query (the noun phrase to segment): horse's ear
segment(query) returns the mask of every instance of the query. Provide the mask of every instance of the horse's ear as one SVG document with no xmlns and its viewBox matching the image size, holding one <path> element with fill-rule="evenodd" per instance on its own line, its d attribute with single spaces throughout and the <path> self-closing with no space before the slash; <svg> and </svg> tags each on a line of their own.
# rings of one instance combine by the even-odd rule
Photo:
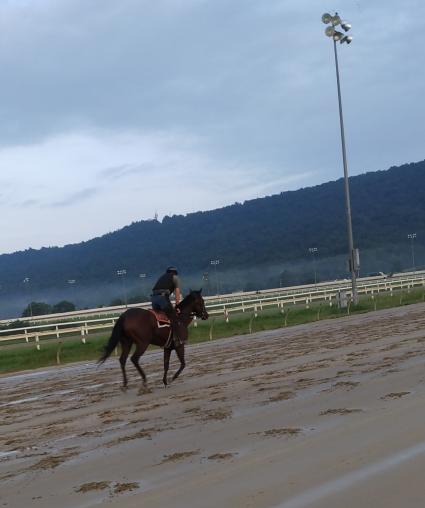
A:
<svg viewBox="0 0 425 508">
<path fill-rule="evenodd" d="M 189 289 L 189 294 L 193 293 L 192 292 L 192 290 L 190 287 Z"/>
<path fill-rule="evenodd" d="M 202 294 L 202 286 L 199 291 L 199 294 Z"/>
</svg>

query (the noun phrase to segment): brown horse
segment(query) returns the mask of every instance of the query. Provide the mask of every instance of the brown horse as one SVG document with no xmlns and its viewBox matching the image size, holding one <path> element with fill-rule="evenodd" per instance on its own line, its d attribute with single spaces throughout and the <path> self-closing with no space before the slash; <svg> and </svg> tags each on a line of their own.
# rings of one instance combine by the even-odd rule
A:
<svg viewBox="0 0 425 508">
<path fill-rule="evenodd" d="M 185 347 L 184 343 L 176 345 L 172 343 L 169 347 L 165 348 L 170 332 L 170 326 L 159 327 L 155 315 L 150 311 L 139 308 L 132 308 L 125 311 L 119 318 L 115 324 L 110 338 L 98 363 L 104 363 L 120 342 L 121 346 L 121 354 L 119 359 L 123 376 L 123 389 L 126 389 L 128 384 L 125 365 L 133 343 L 136 347 L 131 360 L 142 377 L 144 388 L 148 387 L 145 373 L 139 364 L 139 360 L 150 344 L 164 348 L 164 367 L 163 384 L 167 386 L 167 376 L 172 348 L 175 349 L 181 365 L 172 378 L 173 382 L 180 374 L 185 366 Z M 185 336 L 187 338 L 187 330 L 194 316 L 205 320 L 209 317 L 201 294 L 202 290 L 190 292 L 176 307 L 179 314 L 179 320 Z"/>
</svg>

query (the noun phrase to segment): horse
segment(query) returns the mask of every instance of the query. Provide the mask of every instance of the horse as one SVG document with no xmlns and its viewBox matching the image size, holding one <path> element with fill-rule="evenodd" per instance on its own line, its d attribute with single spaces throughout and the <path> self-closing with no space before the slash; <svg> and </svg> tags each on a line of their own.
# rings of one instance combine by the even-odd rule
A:
<svg viewBox="0 0 425 508">
<path fill-rule="evenodd" d="M 114 326 L 109 340 L 103 349 L 103 354 L 98 361 L 98 365 L 104 363 L 119 344 L 121 345 L 121 354 L 119 359 L 123 377 L 123 390 L 127 389 L 128 383 L 125 366 L 129 354 L 133 344 L 135 344 L 135 350 L 131 357 L 132 362 L 143 380 L 143 388 L 147 390 L 147 378 L 139 363 L 139 359 L 143 355 L 150 344 L 164 348 L 164 366 L 163 383 L 166 388 L 168 384 L 167 377 L 171 353 L 174 348 L 181 365 L 172 378 L 172 382 L 179 376 L 185 367 L 185 341 L 178 344 L 171 341 L 170 346 L 168 341 L 171 331 L 171 324 L 159 326 L 157 318 L 152 311 L 139 308 L 130 308 L 119 317 Z M 203 320 L 208 319 L 208 315 L 202 295 L 202 289 L 198 291 L 192 291 L 175 307 L 179 317 L 180 327 L 186 338 L 188 334 L 187 330 L 194 316 Z"/>
</svg>

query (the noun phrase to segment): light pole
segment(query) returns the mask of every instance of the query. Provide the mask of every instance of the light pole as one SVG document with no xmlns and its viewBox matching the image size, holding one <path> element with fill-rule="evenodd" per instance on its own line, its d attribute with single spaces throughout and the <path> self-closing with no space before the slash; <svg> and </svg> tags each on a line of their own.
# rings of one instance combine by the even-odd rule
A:
<svg viewBox="0 0 425 508">
<path fill-rule="evenodd" d="M 144 281 L 146 280 L 147 274 L 145 273 L 140 273 L 139 276 L 140 282 L 141 280 L 142 296 L 146 296 L 144 295 L 145 288 Z M 149 295 L 145 295 L 147 296 Z"/>
<path fill-rule="evenodd" d="M 27 289 L 29 300 L 29 304 L 30 316 L 32 319 L 33 315 L 32 302 L 30 287 L 30 279 L 29 277 L 25 277 L 23 280 L 24 285 Z"/>
<path fill-rule="evenodd" d="M 210 287 L 209 278 L 209 274 L 208 272 L 204 272 L 202 278 L 202 280 L 206 283 L 207 287 L 207 295 L 210 296 Z"/>
<path fill-rule="evenodd" d="M 325 13 L 322 17 L 322 22 L 328 25 L 324 33 L 333 40 L 336 74 L 338 98 L 341 140 L 345 189 L 345 202 L 347 225 L 349 256 L 349 268 L 351 272 L 352 286 L 352 300 L 354 304 L 358 304 L 358 298 L 356 273 L 359 269 L 359 259 L 358 250 L 354 248 L 351 213 L 350 194 L 349 190 L 348 169 L 346 151 L 341 92 L 337 48 L 337 42 L 350 44 L 353 36 L 344 34 L 344 33 L 335 29 L 339 25 L 346 33 L 351 29 L 351 25 L 347 21 L 342 21 L 338 14 L 332 15 Z"/>
<path fill-rule="evenodd" d="M 127 273 L 126 269 L 121 269 L 116 271 L 117 274 L 121 279 L 124 297 L 125 306 L 127 309 L 127 292 L 125 280 L 125 277 Z"/>
<path fill-rule="evenodd" d="M 217 287 L 217 295 L 221 294 L 220 293 L 219 288 L 219 281 L 217 271 L 217 267 L 220 263 L 220 260 L 218 259 L 214 259 L 216 260 L 211 260 L 210 263 L 213 267 L 214 265 L 216 283 Z"/>
<path fill-rule="evenodd" d="M 316 257 L 318 253 L 318 251 L 317 247 L 312 247 L 308 249 L 310 254 L 312 255 L 314 267 L 314 284 L 317 285 L 317 272 L 316 261 Z"/>
<path fill-rule="evenodd" d="M 76 280 L 74 279 L 68 279 L 67 282 L 71 289 L 72 299 L 74 300 L 73 303 L 76 309 L 75 298 L 75 286 Z"/>
<path fill-rule="evenodd" d="M 416 271 L 415 262 L 414 242 L 415 238 L 416 240 L 417 235 L 416 233 L 412 233 L 407 235 L 411 242 L 412 263 L 414 273 Z"/>
</svg>

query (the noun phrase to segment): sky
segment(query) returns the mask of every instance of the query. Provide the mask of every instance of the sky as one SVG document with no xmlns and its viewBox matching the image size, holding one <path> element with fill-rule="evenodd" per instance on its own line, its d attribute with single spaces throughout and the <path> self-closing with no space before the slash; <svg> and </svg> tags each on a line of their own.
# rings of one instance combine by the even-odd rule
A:
<svg viewBox="0 0 425 508">
<path fill-rule="evenodd" d="M 332 42 L 325 34 L 321 14 L 333 8 L 352 23 L 353 44 L 338 46 L 350 175 L 425 159 L 423 124 L 425 113 L 425 54 L 424 49 L 425 2 L 421 0 L 336 0 L 332 3 L 314 0 L 2 0 L 0 10 L 0 253 L 83 241 L 120 228 L 134 221 L 215 208 L 254 198 L 326 182 L 342 175 L 338 112 Z"/>
</svg>

